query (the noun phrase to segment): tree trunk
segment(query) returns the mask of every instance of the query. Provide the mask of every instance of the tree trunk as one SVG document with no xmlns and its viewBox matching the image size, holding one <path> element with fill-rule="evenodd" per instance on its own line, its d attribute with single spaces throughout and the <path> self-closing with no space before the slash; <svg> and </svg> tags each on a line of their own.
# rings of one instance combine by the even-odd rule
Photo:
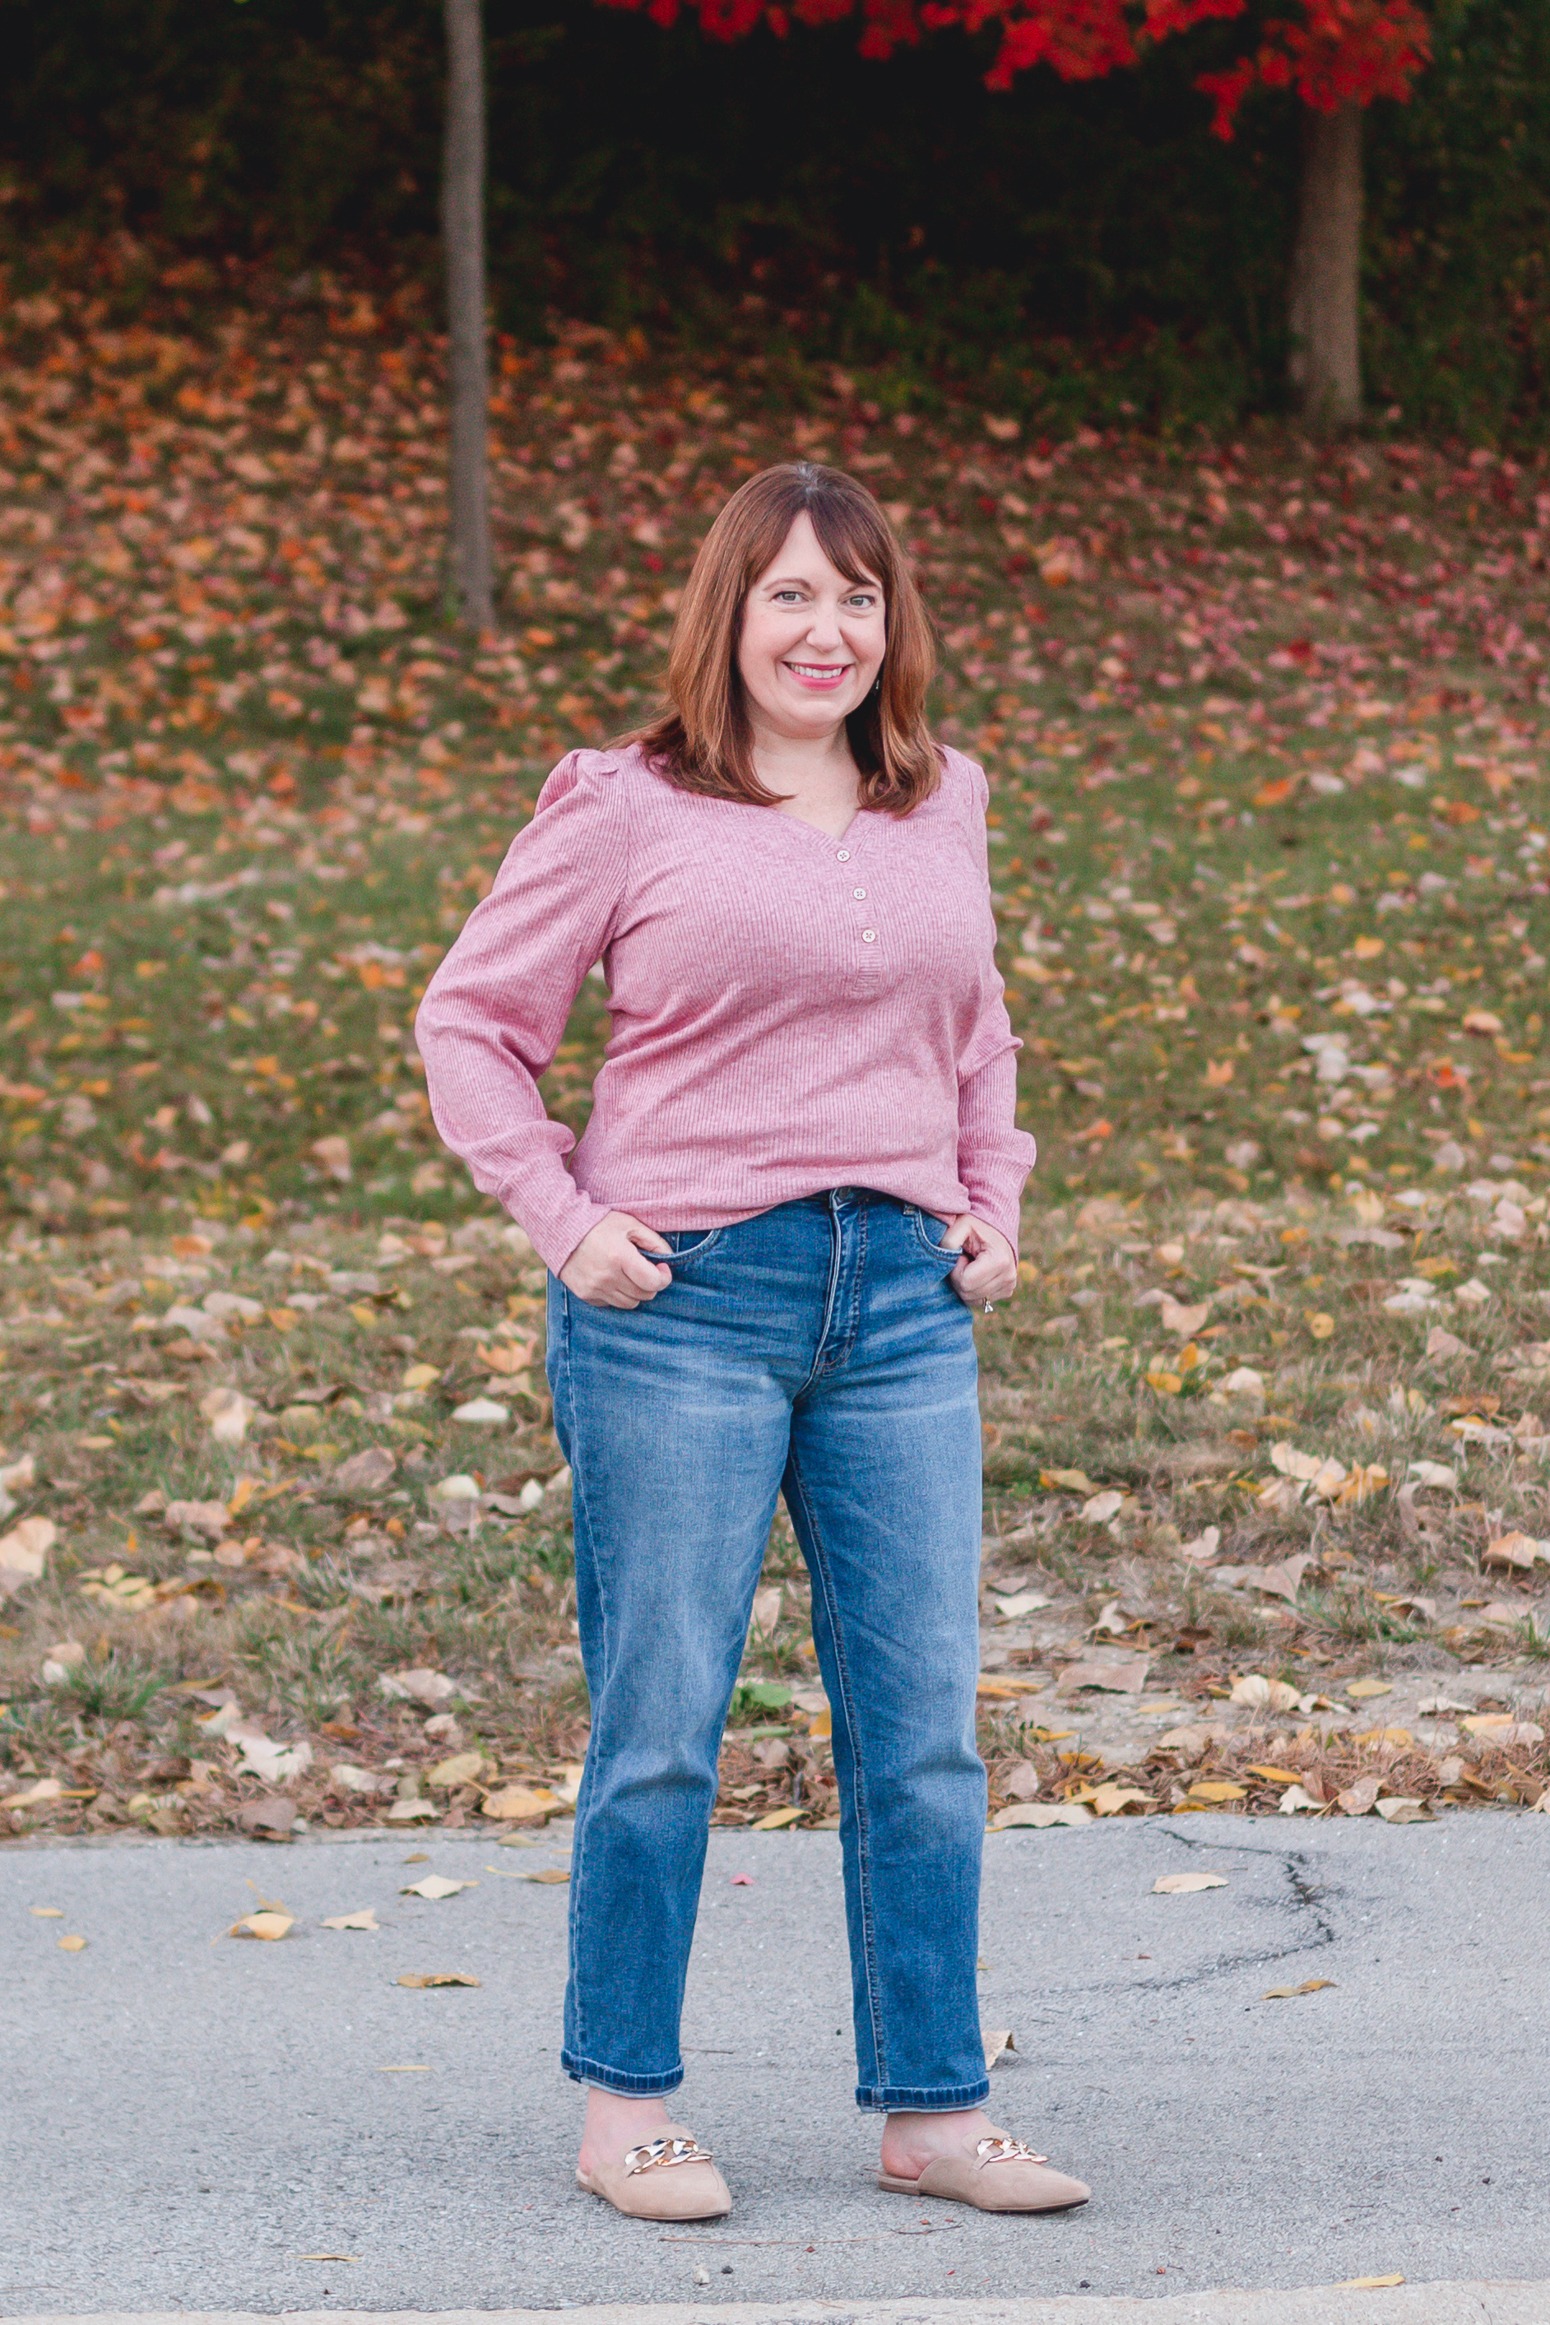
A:
<svg viewBox="0 0 1550 2325">
<path fill-rule="evenodd" d="M 1290 378 L 1305 423 L 1320 432 L 1351 425 L 1360 417 L 1359 279 L 1362 212 L 1362 108 L 1349 102 L 1332 114 L 1309 110 L 1305 117 L 1300 207 L 1290 286 Z"/>
<path fill-rule="evenodd" d="M 488 370 L 484 230 L 485 133 L 484 63 L 481 0 L 444 0 L 448 62 L 442 202 L 449 332 L 450 454 L 449 466 L 449 574 L 462 620 L 477 630 L 494 628 L 487 463 Z"/>
</svg>

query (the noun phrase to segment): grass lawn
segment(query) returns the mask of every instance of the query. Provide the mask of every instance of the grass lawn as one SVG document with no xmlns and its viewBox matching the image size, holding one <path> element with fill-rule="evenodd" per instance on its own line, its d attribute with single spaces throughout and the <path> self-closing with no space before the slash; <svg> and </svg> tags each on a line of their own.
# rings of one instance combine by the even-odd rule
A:
<svg viewBox="0 0 1550 2325">
<path fill-rule="evenodd" d="M 441 448 L 435 349 L 363 293 L 278 305 L 181 276 L 134 309 L 106 258 L 99 278 L 8 309 L 0 416 L 0 830 L 5 1228 L 0 1256 L 0 1830 L 194 1830 L 492 1819 L 514 1833 L 572 1798 L 587 1717 L 574 1640 L 567 1495 L 543 1386 L 542 1269 L 436 1148 L 410 1032 L 416 997 L 562 750 L 629 725 L 650 698 L 692 544 L 738 478 L 793 450 L 853 467 L 875 486 L 915 552 L 943 637 L 940 730 L 984 758 L 995 790 L 992 855 L 1011 1011 L 1024 1039 L 1021 1116 L 1039 1137 L 1020 1298 L 984 1328 L 987 1519 L 984 1740 L 1002 1821 L 1224 1805 L 1357 1814 L 1387 1802 L 1550 1802 L 1543 1714 L 1550 1632 L 1550 1080 L 1545 1064 L 1548 477 L 1494 457 L 1394 441 L 1319 449 L 1268 431 L 1228 445 L 1082 436 L 1053 446 L 966 406 L 882 412 L 862 380 L 683 362 L 587 330 L 502 359 L 495 429 L 503 633 L 475 647 L 447 628 L 440 596 Z M 831 1819 L 834 1790 L 799 1562 L 777 1527 L 724 1766 L 723 1821 Z M 579 1121 L 606 1016 L 589 986 L 548 1079 L 553 1110 Z"/>
</svg>

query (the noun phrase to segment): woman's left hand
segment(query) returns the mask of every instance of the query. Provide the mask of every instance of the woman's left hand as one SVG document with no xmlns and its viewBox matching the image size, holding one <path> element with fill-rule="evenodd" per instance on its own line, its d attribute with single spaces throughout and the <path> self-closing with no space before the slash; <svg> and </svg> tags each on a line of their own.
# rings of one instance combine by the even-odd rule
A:
<svg viewBox="0 0 1550 2325">
<path fill-rule="evenodd" d="M 963 1255 L 948 1278 L 955 1292 L 970 1307 L 983 1309 L 985 1304 L 1010 1299 L 1018 1286 L 1017 1259 L 1013 1246 L 999 1230 L 971 1214 L 960 1214 L 952 1220 L 939 1248 L 960 1251 Z"/>
</svg>

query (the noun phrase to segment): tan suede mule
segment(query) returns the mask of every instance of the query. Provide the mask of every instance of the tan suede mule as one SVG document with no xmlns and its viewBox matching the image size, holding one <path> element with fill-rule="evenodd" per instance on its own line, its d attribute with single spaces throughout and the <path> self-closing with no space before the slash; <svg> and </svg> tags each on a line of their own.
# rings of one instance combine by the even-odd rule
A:
<svg viewBox="0 0 1550 2325">
<path fill-rule="evenodd" d="M 913 2180 L 880 2172 L 878 2182 L 880 2189 L 913 2197 L 933 2197 L 958 2201 L 989 2212 L 1046 2212 L 1076 2207 L 1088 2201 L 1091 2191 L 1086 2184 L 1048 2167 L 1048 2160 L 1021 2141 L 999 2135 L 978 2140 L 974 2153 L 937 2157 Z"/>
<path fill-rule="evenodd" d="M 609 2202 L 621 2215 L 642 2220 L 681 2222 L 724 2217 L 732 2211 L 730 2193 L 710 2154 L 682 2126 L 668 2125 L 661 2134 L 628 2150 L 620 2163 L 604 2163 L 585 2173 L 578 2167 L 576 2177 L 581 2187 Z"/>
</svg>

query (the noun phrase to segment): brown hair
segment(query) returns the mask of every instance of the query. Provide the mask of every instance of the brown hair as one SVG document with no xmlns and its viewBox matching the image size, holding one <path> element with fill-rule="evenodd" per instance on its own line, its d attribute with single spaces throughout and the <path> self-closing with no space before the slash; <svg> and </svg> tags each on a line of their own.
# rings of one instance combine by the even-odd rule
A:
<svg viewBox="0 0 1550 2325">
<path fill-rule="evenodd" d="M 641 744 L 661 776 L 687 791 L 760 805 L 777 805 L 781 796 L 764 787 L 754 769 L 750 725 L 736 657 L 748 591 L 774 560 L 798 515 L 808 514 L 824 554 L 849 581 L 877 580 L 886 600 L 886 646 L 878 685 L 846 721 L 848 739 L 861 778 L 860 799 L 864 808 L 903 816 L 934 791 L 941 779 L 938 756 L 925 722 L 925 699 L 935 660 L 929 621 L 900 546 L 881 507 L 865 486 L 841 471 L 804 462 L 772 466 L 746 481 L 721 509 L 697 554 L 677 615 L 670 648 L 664 711 L 624 740 Z"/>
</svg>

